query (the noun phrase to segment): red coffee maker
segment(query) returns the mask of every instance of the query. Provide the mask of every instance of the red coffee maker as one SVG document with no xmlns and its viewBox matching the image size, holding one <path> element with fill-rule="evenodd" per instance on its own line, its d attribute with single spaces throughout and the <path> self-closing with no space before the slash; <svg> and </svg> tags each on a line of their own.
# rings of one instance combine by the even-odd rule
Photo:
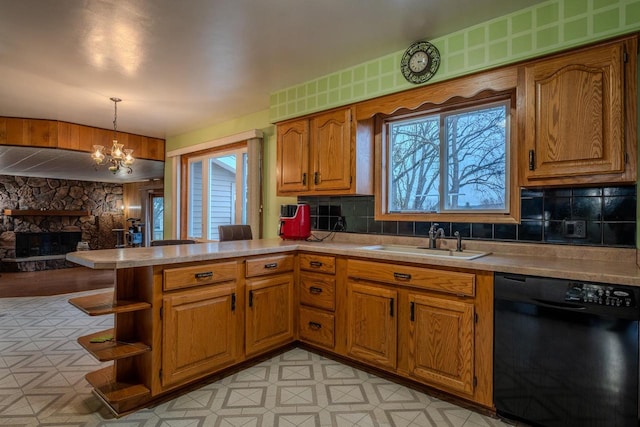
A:
<svg viewBox="0 0 640 427">
<path fill-rule="evenodd" d="M 306 240 L 311 234 L 310 208 L 308 204 L 301 203 L 296 205 L 281 205 L 279 236 L 285 240 Z"/>
</svg>

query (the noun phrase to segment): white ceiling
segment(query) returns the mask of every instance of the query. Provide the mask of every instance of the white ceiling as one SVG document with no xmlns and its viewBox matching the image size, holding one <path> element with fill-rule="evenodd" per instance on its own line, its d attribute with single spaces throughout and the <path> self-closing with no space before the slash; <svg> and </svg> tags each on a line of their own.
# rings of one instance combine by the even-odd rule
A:
<svg viewBox="0 0 640 427">
<path fill-rule="evenodd" d="M 118 128 L 122 131 L 164 138 L 267 109 L 270 93 L 404 48 L 418 39 L 431 39 L 537 3 L 542 0 L 159 0 L 0 0 L 0 116 L 40 118 L 64 121 L 105 128 L 112 128 L 113 105 L 109 98 L 114 96 L 124 99 L 118 106 Z"/>
</svg>

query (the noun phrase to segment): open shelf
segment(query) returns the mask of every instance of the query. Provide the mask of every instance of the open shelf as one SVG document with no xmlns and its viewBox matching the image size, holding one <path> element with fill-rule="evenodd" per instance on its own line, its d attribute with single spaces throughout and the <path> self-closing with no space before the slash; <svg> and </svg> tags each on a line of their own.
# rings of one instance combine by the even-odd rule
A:
<svg viewBox="0 0 640 427">
<path fill-rule="evenodd" d="M 78 343 L 99 361 L 103 362 L 135 356 L 150 351 L 150 346 L 140 342 L 127 342 L 117 341 L 113 339 L 114 335 L 114 328 L 98 332 L 78 338 Z M 111 337 L 111 339 L 103 342 L 92 342 L 93 339 L 107 338 L 105 337 Z"/>
<path fill-rule="evenodd" d="M 113 365 L 85 375 L 85 379 L 94 387 L 95 391 L 102 400 L 109 405 L 116 414 L 120 415 L 138 406 L 142 403 L 150 400 L 151 394 L 150 390 L 142 384 L 126 382 L 118 382 L 115 378 L 115 369 Z"/>
<path fill-rule="evenodd" d="M 138 311 L 151 308 L 151 304 L 146 302 L 140 301 L 122 300 L 114 301 L 114 290 L 102 293 L 69 299 L 69 303 L 91 316 Z"/>
<path fill-rule="evenodd" d="M 91 211 L 85 210 L 48 210 L 14 209 L 4 209 L 4 215 L 9 216 L 89 216 Z"/>
</svg>

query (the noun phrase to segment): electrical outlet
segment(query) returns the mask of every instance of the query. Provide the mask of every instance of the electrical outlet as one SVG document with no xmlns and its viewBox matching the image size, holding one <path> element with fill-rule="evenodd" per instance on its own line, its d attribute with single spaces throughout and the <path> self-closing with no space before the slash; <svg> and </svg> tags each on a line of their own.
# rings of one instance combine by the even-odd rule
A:
<svg viewBox="0 0 640 427">
<path fill-rule="evenodd" d="M 586 238 L 586 220 L 563 220 L 563 237 L 568 238 Z"/>
</svg>

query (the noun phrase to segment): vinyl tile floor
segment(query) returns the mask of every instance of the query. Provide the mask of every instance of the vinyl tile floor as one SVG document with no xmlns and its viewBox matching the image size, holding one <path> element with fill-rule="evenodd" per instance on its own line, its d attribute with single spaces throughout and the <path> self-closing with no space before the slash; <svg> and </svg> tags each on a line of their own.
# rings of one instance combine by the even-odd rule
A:
<svg viewBox="0 0 640 427">
<path fill-rule="evenodd" d="M 408 427 L 447 426 L 453 427 L 508 426 L 501 421 L 446 402 L 302 349 L 293 349 L 221 380 L 209 384 L 162 404 L 116 419 L 94 397 L 84 375 L 103 366 L 76 343 L 77 337 L 112 327 L 113 316 L 89 317 L 69 304 L 67 299 L 94 291 L 59 296 L 0 298 L 0 426 L 170 426 L 175 427 L 208 426 L 232 427 L 273 426 L 385 426 Z"/>
</svg>

